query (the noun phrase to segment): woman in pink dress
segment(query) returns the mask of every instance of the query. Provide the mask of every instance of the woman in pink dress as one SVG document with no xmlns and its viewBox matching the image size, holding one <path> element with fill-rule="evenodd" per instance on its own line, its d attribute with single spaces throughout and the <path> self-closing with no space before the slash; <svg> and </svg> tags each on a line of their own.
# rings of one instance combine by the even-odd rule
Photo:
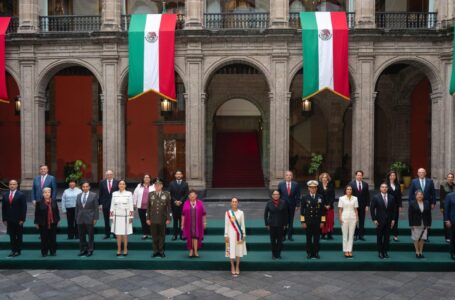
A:
<svg viewBox="0 0 455 300">
<path fill-rule="evenodd" d="M 197 194 L 195 190 L 191 190 L 189 193 L 189 201 L 185 201 L 182 212 L 182 216 L 181 225 L 184 237 L 186 238 L 187 244 L 187 248 L 189 251 L 189 257 L 199 257 L 198 250 L 202 246 L 202 242 L 204 235 L 204 231 L 206 227 L 206 211 L 203 202 L 197 198 Z"/>
</svg>

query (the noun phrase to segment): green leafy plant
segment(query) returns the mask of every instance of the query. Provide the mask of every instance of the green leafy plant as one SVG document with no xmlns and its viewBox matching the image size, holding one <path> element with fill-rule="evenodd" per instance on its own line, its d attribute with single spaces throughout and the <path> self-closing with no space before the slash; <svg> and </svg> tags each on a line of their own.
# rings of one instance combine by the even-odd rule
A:
<svg viewBox="0 0 455 300">
<path fill-rule="evenodd" d="M 409 165 L 404 162 L 400 161 L 395 161 L 390 165 L 390 169 L 395 171 L 397 172 L 399 177 L 404 176 L 406 176 L 410 174 L 410 169 Z"/>
<path fill-rule="evenodd" d="M 317 175 L 321 166 L 323 161 L 323 157 L 322 154 L 320 154 L 312 153 L 311 156 L 310 165 L 308 171 L 308 172 L 310 175 L 315 174 Z"/>
<path fill-rule="evenodd" d="M 69 182 L 70 180 L 74 180 L 78 183 L 80 183 L 80 180 L 83 178 L 84 172 L 87 167 L 85 163 L 81 160 L 75 160 L 75 161 L 67 163 L 64 168 L 65 178 L 66 176 L 66 182 Z"/>
</svg>

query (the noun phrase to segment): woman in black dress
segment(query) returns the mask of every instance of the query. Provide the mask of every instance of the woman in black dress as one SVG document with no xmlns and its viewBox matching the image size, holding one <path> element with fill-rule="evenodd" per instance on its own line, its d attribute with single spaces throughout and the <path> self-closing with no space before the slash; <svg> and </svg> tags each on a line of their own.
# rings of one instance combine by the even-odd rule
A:
<svg viewBox="0 0 455 300">
<path fill-rule="evenodd" d="M 387 180 L 386 180 L 388 188 L 388 194 L 392 195 L 396 203 L 395 222 L 393 227 L 391 231 L 391 235 L 393 235 L 393 239 L 394 241 L 398 241 L 398 225 L 399 215 L 401 211 L 402 207 L 402 194 L 400 186 L 398 179 L 397 172 L 393 170 L 391 170 L 387 175 Z"/>
<path fill-rule="evenodd" d="M 335 191 L 334 187 L 332 183 L 330 175 L 324 171 L 319 177 L 319 181 L 318 189 L 317 193 L 323 197 L 324 205 L 326 209 L 326 221 L 322 230 L 322 234 L 321 239 L 326 239 L 331 240 L 333 239 L 332 235 L 334 230 L 334 211 Z"/>
</svg>

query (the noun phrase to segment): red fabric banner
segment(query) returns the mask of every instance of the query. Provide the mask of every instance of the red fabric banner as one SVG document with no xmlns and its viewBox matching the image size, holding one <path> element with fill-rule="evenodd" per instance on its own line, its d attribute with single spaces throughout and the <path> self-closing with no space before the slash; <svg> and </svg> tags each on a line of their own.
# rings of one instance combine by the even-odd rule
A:
<svg viewBox="0 0 455 300">
<path fill-rule="evenodd" d="M 0 17 L 0 102 L 10 103 L 9 102 L 9 101 L 6 83 L 6 79 L 5 58 L 5 51 L 6 47 L 5 42 L 5 35 L 9 25 L 11 17 Z"/>
</svg>

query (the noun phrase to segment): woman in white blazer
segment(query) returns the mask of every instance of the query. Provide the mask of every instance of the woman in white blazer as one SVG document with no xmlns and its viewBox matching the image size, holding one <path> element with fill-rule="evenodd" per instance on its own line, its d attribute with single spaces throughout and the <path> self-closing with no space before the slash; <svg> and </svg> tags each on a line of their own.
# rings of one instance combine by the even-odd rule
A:
<svg viewBox="0 0 455 300">
<path fill-rule="evenodd" d="M 352 258 L 353 257 L 352 253 L 354 234 L 357 222 L 358 222 L 358 198 L 352 195 L 352 188 L 349 184 L 345 189 L 345 195 L 339 198 L 338 204 L 339 212 L 339 220 L 341 225 L 343 238 L 343 248 L 344 256 L 348 258 Z"/>
<path fill-rule="evenodd" d="M 142 183 L 138 184 L 133 194 L 133 203 L 135 208 L 137 208 L 139 217 L 141 222 L 142 231 L 143 235 L 142 240 L 144 240 L 150 237 L 150 226 L 146 222 L 146 214 L 148 206 L 148 194 L 156 190 L 151 180 L 151 176 L 149 174 L 145 174 Z"/>
</svg>

